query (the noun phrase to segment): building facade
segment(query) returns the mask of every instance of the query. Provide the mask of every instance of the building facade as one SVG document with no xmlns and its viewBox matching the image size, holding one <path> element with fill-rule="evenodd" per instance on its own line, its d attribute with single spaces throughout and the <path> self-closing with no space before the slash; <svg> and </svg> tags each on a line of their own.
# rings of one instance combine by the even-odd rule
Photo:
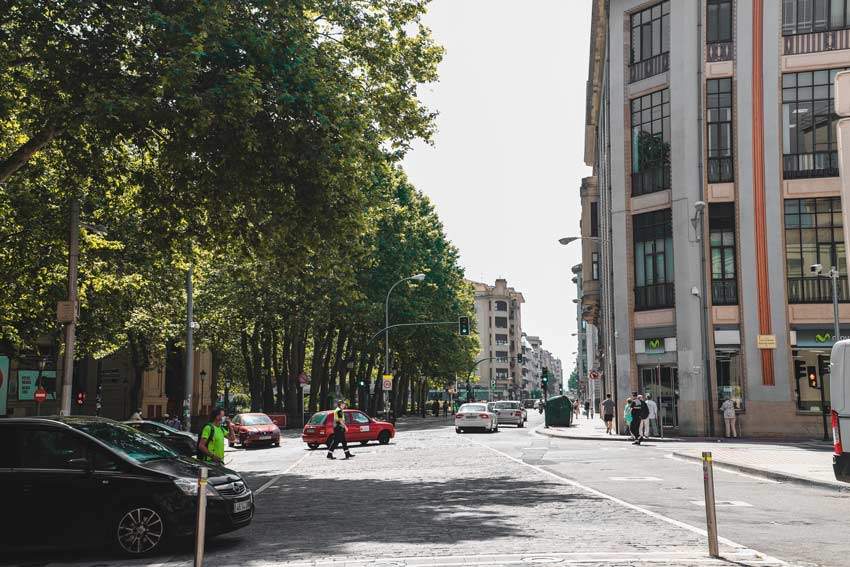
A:
<svg viewBox="0 0 850 567">
<path fill-rule="evenodd" d="M 517 364 L 517 355 L 522 353 L 522 336 L 521 307 L 524 302 L 523 294 L 508 286 L 505 279 L 497 279 L 493 285 L 477 282 L 471 282 L 475 292 L 476 323 L 480 345 L 477 360 L 484 360 L 475 368 L 478 379 L 478 388 L 492 393 L 495 399 L 520 399 L 523 385 L 522 363 Z"/>
<path fill-rule="evenodd" d="M 624 0 L 595 0 L 593 9 L 584 158 L 594 174 L 582 184 L 583 236 L 598 230 L 598 238 L 583 240 L 583 269 L 598 257 L 600 286 L 592 293 L 585 272 L 583 302 L 599 307 L 599 345 L 594 349 L 604 373 L 603 387 L 621 401 L 633 391 L 651 392 L 659 403 L 664 426 L 685 435 L 711 435 L 721 430 L 719 406 L 727 397 L 737 404 L 742 432 L 749 436 L 822 436 L 830 397 L 828 355 L 833 341 L 831 284 L 811 266 L 835 267 L 839 272 L 840 319 L 847 322 L 850 311 L 840 200 L 832 82 L 837 71 L 850 68 L 850 7 L 845 0 L 700 0 L 691 2 Z"/>
</svg>

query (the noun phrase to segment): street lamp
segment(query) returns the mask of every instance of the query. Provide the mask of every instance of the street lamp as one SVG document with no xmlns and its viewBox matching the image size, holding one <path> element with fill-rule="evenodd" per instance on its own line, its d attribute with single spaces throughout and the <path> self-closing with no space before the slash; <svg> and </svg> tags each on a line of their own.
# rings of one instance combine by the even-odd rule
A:
<svg viewBox="0 0 850 567">
<path fill-rule="evenodd" d="M 389 373 L 389 304 L 390 296 L 395 287 L 404 282 L 409 281 L 423 281 L 426 277 L 424 273 L 419 273 L 412 276 L 401 279 L 394 283 L 389 289 L 386 297 L 385 308 L 385 349 L 384 370 L 384 374 Z M 388 392 L 384 392 L 384 409 L 388 416 L 387 408 Z"/>
<path fill-rule="evenodd" d="M 599 237 L 587 236 L 572 236 L 568 237 L 559 238 L 558 242 L 563 245 L 567 245 L 575 241 L 580 240 L 590 240 L 594 242 L 601 242 L 601 239 Z"/>
<path fill-rule="evenodd" d="M 199 373 L 201 384 L 200 392 L 199 411 L 200 415 L 201 414 L 206 412 L 203 412 L 205 400 L 205 385 L 204 385 L 207 374 L 205 370 L 201 370 L 200 375 Z"/>
<path fill-rule="evenodd" d="M 229 415 L 229 392 L 231 384 L 231 380 L 229 376 L 225 377 L 224 384 L 224 401 L 225 415 Z"/>
</svg>

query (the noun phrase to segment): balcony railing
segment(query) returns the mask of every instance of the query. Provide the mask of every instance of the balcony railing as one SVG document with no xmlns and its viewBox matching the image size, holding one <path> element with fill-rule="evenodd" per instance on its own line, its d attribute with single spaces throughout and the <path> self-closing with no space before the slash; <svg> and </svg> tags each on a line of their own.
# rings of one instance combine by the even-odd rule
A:
<svg viewBox="0 0 850 567">
<path fill-rule="evenodd" d="M 638 311 L 673 307 L 675 304 L 674 283 L 664 283 L 638 287 L 635 287 L 634 291 L 635 295 L 635 310 Z"/>
<path fill-rule="evenodd" d="M 663 165 L 632 173 L 632 185 L 631 190 L 632 196 L 642 195 L 659 191 L 670 189 L 671 185 L 671 175 L 669 166 Z"/>
<path fill-rule="evenodd" d="M 806 303 L 832 303 L 832 283 L 830 279 L 826 277 L 790 277 L 787 279 L 788 285 L 788 301 L 795 304 Z M 839 302 L 846 303 L 850 296 L 847 276 L 839 276 L 838 289 Z"/>
<path fill-rule="evenodd" d="M 708 183 L 726 183 L 734 181 L 734 162 L 731 156 L 723 157 L 709 157 L 707 163 Z"/>
<path fill-rule="evenodd" d="M 737 286 L 737 281 L 733 279 L 731 280 L 712 280 L 712 305 L 738 305 Z"/>
<path fill-rule="evenodd" d="M 714 62 L 732 60 L 734 59 L 734 42 L 730 41 L 726 42 L 711 43 L 706 46 L 706 58 L 708 62 Z"/>
<path fill-rule="evenodd" d="M 828 151 L 800 154 L 784 154 L 783 159 L 784 179 L 790 179 L 829 177 L 835 177 L 839 176 L 837 151 Z"/>
<path fill-rule="evenodd" d="M 669 52 L 665 52 L 645 60 L 631 64 L 629 69 L 630 73 L 629 83 L 633 83 L 652 76 L 665 72 L 669 69 Z"/>
<path fill-rule="evenodd" d="M 835 30 L 784 36 L 783 41 L 783 49 L 784 55 L 793 55 L 846 49 L 850 48 L 850 29 Z"/>
</svg>

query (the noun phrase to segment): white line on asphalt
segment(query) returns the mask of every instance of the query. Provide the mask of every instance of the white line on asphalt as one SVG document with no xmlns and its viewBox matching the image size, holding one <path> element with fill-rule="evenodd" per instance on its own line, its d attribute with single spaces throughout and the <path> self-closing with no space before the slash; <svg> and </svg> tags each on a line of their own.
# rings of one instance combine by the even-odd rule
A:
<svg viewBox="0 0 850 567">
<path fill-rule="evenodd" d="M 713 467 L 724 472 L 767 483 L 780 484 L 778 481 L 764 477 L 757 476 L 749 474 L 730 468 L 728 468 L 714 461 Z M 684 463 L 699 466 L 703 465 L 699 462 L 678 457 L 672 454 L 668 454 L 664 456 L 669 459 L 678 461 Z"/>
<path fill-rule="evenodd" d="M 707 531 L 705 530 L 655 512 L 600 491 L 532 464 L 526 463 L 504 452 L 477 441 L 470 439 L 470 442 L 477 444 L 518 464 L 529 468 L 556 479 L 561 482 L 621 505 L 662 521 L 702 536 L 707 537 Z M 719 542 L 740 550 L 749 548 L 743 545 L 723 537 L 718 537 Z M 784 562 L 757 551 L 762 557 L 780 565 L 788 565 Z"/>
<path fill-rule="evenodd" d="M 260 487 L 254 491 L 254 495 L 257 495 L 263 492 L 278 480 L 287 474 L 302 462 L 310 453 L 306 453 L 299 459 L 289 467 L 280 474 L 274 477 L 265 483 Z"/>
<path fill-rule="evenodd" d="M 608 478 L 613 481 L 633 481 L 638 482 L 642 481 L 651 482 L 658 482 L 663 480 L 659 477 L 651 476 L 624 477 L 622 476 L 613 476 Z"/>
</svg>

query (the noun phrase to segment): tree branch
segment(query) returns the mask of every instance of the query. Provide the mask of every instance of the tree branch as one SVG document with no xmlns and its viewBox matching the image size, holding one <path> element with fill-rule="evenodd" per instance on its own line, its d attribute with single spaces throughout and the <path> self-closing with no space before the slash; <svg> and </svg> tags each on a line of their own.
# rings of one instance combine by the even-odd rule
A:
<svg viewBox="0 0 850 567">
<path fill-rule="evenodd" d="M 49 123 L 45 128 L 38 132 L 25 143 L 16 150 L 8 157 L 0 162 L 0 184 L 4 183 L 16 172 L 27 163 L 32 156 L 48 144 L 55 138 L 63 133 L 64 128 Z"/>
</svg>

